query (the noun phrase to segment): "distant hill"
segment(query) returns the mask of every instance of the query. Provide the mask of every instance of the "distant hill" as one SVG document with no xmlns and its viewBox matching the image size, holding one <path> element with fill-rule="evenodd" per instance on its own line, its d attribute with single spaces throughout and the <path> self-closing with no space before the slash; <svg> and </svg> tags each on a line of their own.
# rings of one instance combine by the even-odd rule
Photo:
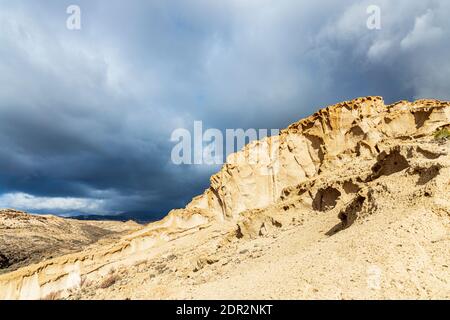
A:
<svg viewBox="0 0 450 320">
<path fill-rule="evenodd" d="M 106 221 L 119 221 L 124 222 L 132 220 L 138 223 L 143 224 L 149 223 L 160 219 L 164 215 L 156 216 L 152 215 L 147 212 L 127 212 L 123 213 L 114 215 L 94 215 L 90 214 L 70 216 L 70 218 L 80 220 Z"/>
<path fill-rule="evenodd" d="M 37 215 L 11 209 L 0 209 L 0 274 L 11 271 L 24 266 L 57 256 L 79 251 L 90 245 L 99 241 L 115 241 L 125 234 L 141 229 L 142 226 L 134 222 L 129 222 L 125 223 L 117 221 L 82 221 L 50 215 Z"/>
</svg>

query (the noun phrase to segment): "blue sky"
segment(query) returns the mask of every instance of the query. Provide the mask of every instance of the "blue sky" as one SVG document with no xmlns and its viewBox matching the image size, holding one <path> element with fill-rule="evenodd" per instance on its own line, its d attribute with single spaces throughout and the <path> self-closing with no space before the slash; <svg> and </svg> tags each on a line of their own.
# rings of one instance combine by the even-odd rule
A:
<svg viewBox="0 0 450 320">
<path fill-rule="evenodd" d="M 171 132 L 179 127 L 191 129 L 195 120 L 202 120 L 205 128 L 282 128 L 326 105 L 364 95 L 382 95 L 387 102 L 428 97 L 450 100 L 450 2 L 443 0 L 357 1 L 239 0 L 121 1 L 1 0 L 0 6 L 0 207 L 12 207 L 33 212 L 106 214 L 130 211 L 144 211 L 159 217 L 172 208 L 181 207 L 209 185 L 209 177 L 218 167 L 205 166 L 176 166 L 170 162 Z M 73 3 L 81 8 L 81 30 L 68 30 L 66 8 Z M 369 30 L 366 25 L 368 5 L 378 5 L 381 10 L 381 30 Z"/>
</svg>

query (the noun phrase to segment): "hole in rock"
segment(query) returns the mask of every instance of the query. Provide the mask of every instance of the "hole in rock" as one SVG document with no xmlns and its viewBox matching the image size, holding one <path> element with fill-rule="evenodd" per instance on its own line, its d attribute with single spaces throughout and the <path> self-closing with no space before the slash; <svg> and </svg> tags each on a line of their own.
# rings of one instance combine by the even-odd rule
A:
<svg viewBox="0 0 450 320">
<path fill-rule="evenodd" d="M 332 209 L 336 206 L 337 202 L 337 201 L 341 195 L 341 192 L 335 188 L 331 187 L 328 187 L 324 189 L 319 189 L 319 190 L 316 194 L 313 201 L 313 209 L 317 211 L 326 211 Z"/>
<path fill-rule="evenodd" d="M 431 109 L 427 111 L 418 111 L 413 113 L 415 120 L 416 128 L 419 128 L 423 126 L 425 122 L 425 121 L 429 120 L 430 116 L 432 112 L 432 109 Z"/>
<path fill-rule="evenodd" d="M 440 171 L 440 167 L 437 165 L 433 165 L 433 166 L 416 170 L 416 174 L 417 172 L 419 175 L 419 179 L 417 183 L 419 185 L 423 185 L 427 183 L 433 179 L 438 175 Z"/>
<path fill-rule="evenodd" d="M 434 152 L 420 148 L 419 146 L 416 150 L 426 158 L 429 159 L 436 159 L 443 155 L 444 154 Z"/>
<path fill-rule="evenodd" d="M 369 180 L 373 180 L 378 178 L 382 176 L 388 176 L 397 172 L 399 172 L 409 167 L 409 164 L 405 157 L 401 155 L 399 151 L 394 151 L 389 154 L 387 154 L 384 152 L 380 154 L 378 162 L 372 167 L 372 174 Z"/>
<path fill-rule="evenodd" d="M 344 191 L 348 194 L 357 193 L 360 189 L 360 187 L 356 184 L 351 181 L 346 181 L 345 183 L 344 181 L 343 187 Z"/>
<path fill-rule="evenodd" d="M 10 266 L 11 264 L 11 263 L 7 257 L 1 253 L 0 254 L 0 269 L 6 268 Z"/>
</svg>

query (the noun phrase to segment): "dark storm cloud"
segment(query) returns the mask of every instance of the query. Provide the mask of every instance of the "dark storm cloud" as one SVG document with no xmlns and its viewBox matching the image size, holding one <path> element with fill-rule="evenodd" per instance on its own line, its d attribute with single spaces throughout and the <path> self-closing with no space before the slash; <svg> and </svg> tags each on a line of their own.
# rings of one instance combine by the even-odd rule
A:
<svg viewBox="0 0 450 320">
<path fill-rule="evenodd" d="M 105 213 L 128 211 L 144 211 L 159 215 L 171 208 L 183 206 L 189 199 L 207 187 L 209 175 L 217 168 L 198 166 L 175 166 L 170 162 L 171 132 L 178 127 L 192 128 L 193 120 L 202 120 L 205 128 L 274 128 L 283 127 L 325 105 L 365 95 L 383 95 L 388 102 L 425 97 L 450 99 L 449 22 L 447 17 L 450 7 L 449 1 L 303 1 L 239 0 L 219 1 L 96 1 L 47 1 L 2 1 L 0 9 L 0 206 L 12 206 L 32 211 Z M 77 3 L 82 9 L 82 29 L 77 31 L 66 30 L 66 7 Z M 373 3 L 381 8 L 381 30 L 368 30 L 366 8 Z"/>
</svg>

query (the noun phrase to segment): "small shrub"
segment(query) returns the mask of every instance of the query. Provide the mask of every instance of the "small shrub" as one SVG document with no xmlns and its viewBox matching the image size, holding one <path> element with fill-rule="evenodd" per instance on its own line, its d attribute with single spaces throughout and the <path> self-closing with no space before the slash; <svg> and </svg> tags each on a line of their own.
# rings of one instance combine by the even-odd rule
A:
<svg viewBox="0 0 450 320">
<path fill-rule="evenodd" d="M 102 282 L 99 287 L 103 289 L 107 288 L 111 286 L 117 282 L 120 278 L 117 274 L 109 274 Z"/>
<path fill-rule="evenodd" d="M 443 128 L 437 131 L 436 132 L 434 136 L 436 140 L 445 140 L 450 139 L 450 130 L 447 128 Z"/>
<path fill-rule="evenodd" d="M 81 279 L 80 284 L 80 288 L 82 288 L 89 285 L 89 283 L 86 276 L 82 276 Z"/>
</svg>

